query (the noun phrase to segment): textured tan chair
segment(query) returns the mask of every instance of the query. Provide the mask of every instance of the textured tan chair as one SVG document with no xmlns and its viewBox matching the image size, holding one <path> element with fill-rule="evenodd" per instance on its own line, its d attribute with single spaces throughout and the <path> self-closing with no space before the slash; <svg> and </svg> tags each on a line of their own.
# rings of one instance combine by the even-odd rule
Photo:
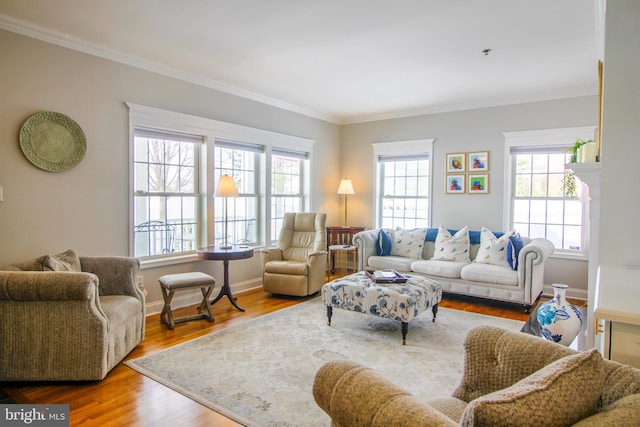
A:
<svg viewBox="0 0 640 427">
<path fill-rule="evenodd" d="M 428 427 L 437 426 L 514 426 L 571 425 L 583 427 L 638 426 L 640 421 L 640 369 L 602 359 L 598 351 L 579 352 L 535 336 L 488 326 L 478 326 L 469 332 L 465 341 L 465 363 L 461 382 L 450 396 L 419 401 L 409 393 L 370 369 L 350 361 L 330 362 L 322 366 L 316 375 L 313 390 L 315 401 L 332 418 L 333 427 L 369 426 L 373 427 L 394 426 Z"/>
<path fill-rule="evenodd" d="M 61 254 L 44 256 L 0 268 L 0 375 L 0 381 L 69 381 L 100 380 L 143 340 L 145 329 L 145 296 L 135 283 L 140 264 L 137 259 L 124 257 L 78 257 L 71 250 Z"/>
<path fill-rule="evenodd" d="M 274 294 L 297 296 L 305 296 L 313 294 L 319 291 L 325 282 L 327 260 L 326 241 L 326 213 L 285 213 L 277 247 L 264 249 L 261 253 L 263 269 L 263 287 L 265 291 Z"/>
</svg>

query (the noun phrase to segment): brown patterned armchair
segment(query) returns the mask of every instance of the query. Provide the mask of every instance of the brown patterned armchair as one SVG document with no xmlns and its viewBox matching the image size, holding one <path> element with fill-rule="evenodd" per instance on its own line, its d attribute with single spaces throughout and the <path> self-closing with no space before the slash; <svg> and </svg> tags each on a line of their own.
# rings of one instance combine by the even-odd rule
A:
<svg viewBox="0 0 640 427">
<path fill-rule="evenodd" d="M 143 340 L 145 329 L 145 301 L 143 293 L 135 283 L 140 264 L 136 258 L 116 257 L 77 257 L 72 250 L 62 254 L 48 255 L 0 268 L 0 370 L 0 381 L 55 381 L 100 380 Z"/>
</svg>

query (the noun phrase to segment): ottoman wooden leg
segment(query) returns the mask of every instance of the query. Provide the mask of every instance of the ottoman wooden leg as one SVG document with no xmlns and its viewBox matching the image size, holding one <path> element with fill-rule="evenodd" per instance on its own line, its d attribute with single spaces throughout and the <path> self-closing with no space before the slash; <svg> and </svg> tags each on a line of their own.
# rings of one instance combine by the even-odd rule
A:
<svg viewBox="0 0 640 427">
<path fill-rule="evenodd" d="M 435 322 L 437 313 L 438 311 L 438 304 L 435 304 L 432 308 L 433 315 L 432 322 Z"/>
<path fill-rule="evenodd" d="M 402 334 L 402 344 L 405 345 L 406 345 L 406 338 L 408 330 L 408 322 L 402 322 L 401 326 Z"/>
<path fill-rule="evenodd" d="M 332 310 L 332 306 L 327 306 L 326 309 L 327 319 L 328 317 L 327 325 L 330 326 L 331 326 Z"/>
</svg>

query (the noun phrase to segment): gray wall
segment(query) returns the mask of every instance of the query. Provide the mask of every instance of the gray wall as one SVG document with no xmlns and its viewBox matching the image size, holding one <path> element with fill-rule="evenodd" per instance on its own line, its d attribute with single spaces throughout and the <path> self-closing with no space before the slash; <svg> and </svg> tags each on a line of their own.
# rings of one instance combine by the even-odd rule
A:
<svg viewBox="0 0 640 427">
<path fill-rule="evenodd" d="M 4 190 L 4 201 L 0 205 L 0 265 L 49 253 L 56 253 L 71 248 L 83 255 L 128 255 L 129 239 L 129 181 L 128 102 L 314 139 L 319 149 L 315 151 L 310 204 L 312 209 L 327 212 L 332 223 L 340 221 L 339 196 L 334 193 L 339 183 L 340 129 L 337 125 L 209 89 L 0 30 L 0 51 L 2 59 L 0 70 L 0 183 Z M 61 173 L 44 172 L 28 162 L 19 147 L 19 130 L 28 117 L 39 111 L 54 111 L 71 116 L 83 129 L 87 138 L 87 152 L 82 162 L 75 168 Z M 197 269 L 210 272 L 222 282 L 221 262 L 196 263 L 144 271 L 145 283 L 150 292 L 149 301 L 161 301 L 156 279 L 160 274 Z M 232 280 L 242 282 L 260 277 L 260 259 L 255 255 L 252 260 L 235 262 L 231 270 Z"/>
<path fill-rule="evenodd" d="M 590 96 L 552 101 L 470 110 L 355 124 L 342 126 L 342 173 L 352 178 L 356 194 L 349 199 L 349 217 L 352 224 L 371 226 L 375 220 L 375 213 L 372 201 L 374 196 L 374 165 L 372 143 L 435 138 L 432 162 L 432 226 L 443 225 L 450 228 L 460 228 L 467 225 L 473 230 L 484 226 L 497 231 L 503 231 L 504 165 L 505 156 L 503 132 L 534 130 L 593 125 L 597 123 L 597 96 Z M 447 152 L 490 151 L 490 193 L 480 195 L 445 195 L 445 157 Z M 573 295 L 586 298 L 587 280 L 587 263 L 583 261 L 552 259 L 545 271 L 545 284 L 564 283 L 571 286 Z"/>
</svg>

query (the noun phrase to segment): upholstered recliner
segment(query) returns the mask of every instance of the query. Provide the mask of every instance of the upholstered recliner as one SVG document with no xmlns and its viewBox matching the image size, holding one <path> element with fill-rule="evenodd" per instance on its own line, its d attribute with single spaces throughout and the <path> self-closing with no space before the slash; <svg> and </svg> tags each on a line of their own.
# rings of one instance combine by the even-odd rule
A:
<svg viewBox="0 0 640 427">
<path fill-rule="evenodd" d="M 327 260 L 326 241 L 326 213 L 285 213 L 277 247 L 264 249 L 261 253 L 263 269 L 263 287 L 265 291 L 274 294 L 297 296 L 305 296 L 313 294 L 319 291 L 325 282 Z"/>
<path fill-rule="evenodd" d="M 469 332 L 465 341 L 465 364 L 460 384 L 455 388 L 451 396 L 419 401 L 405 390 L 385 379 L 370 369 L 350 361 L 334 361 L 323 365 L 316 375 L 313 390 L 314 397 L 319 406 L 330 415 L 334 427 L 368 426 L 372 427 L 395 426 L 429 427 L 438 426 L 511 426 L 570 425 L 583 427 L 638 426 L 640 421 L 640 369 L 603 359 L 597 351 L 579 352 L 535 336 L 509 331 L 491 326 L 478 326 Z"/>
<path fill-rule="evenodd" d="M 61 254 L 44 256 L 0 268 L 0 375 L 0 381 L 69 381 L 100 380 L 143 340 L 145 331 L 145 298 L 135 281 L 140 267 L 137 259 L 124 257 L 77 257 L 72 250 Z"/>
</svg>

